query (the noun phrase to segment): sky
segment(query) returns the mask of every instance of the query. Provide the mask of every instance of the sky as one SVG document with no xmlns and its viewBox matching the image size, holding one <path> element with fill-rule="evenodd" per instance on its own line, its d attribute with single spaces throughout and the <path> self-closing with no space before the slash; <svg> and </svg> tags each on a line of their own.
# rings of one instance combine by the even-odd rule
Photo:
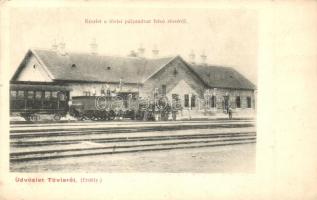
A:
<svg viewBox="0 0 317 200">
<path fill-rule="evenodd" d="M 67 7 L 62 8 L 58 7 L 45 8 L 27 7 L 17 7 L 10 10 L 10 63 L 13 74 L 29 48 L 35 48 L 50 49 L 55 39 L 57 43 L 64 41 L 66 45 L 66 51 L 73 52 L 90 52 L 90 44 L 94 38 L 98 45 L 98 54 L 127 56 L 131 50 L 135 50 L 141 46 L 145 48 L 145 56 L 150 58 L 152 49 L 156 45 L 159 51 L 159 56 L 179 55 L 188 61 L 190 52 L 194 52 L 196 56 L 196 62 L 200 62 L 200 55 L 204 52 L 207 56 L 207 64 L 233 67 L 256 85 L 257 78 L 258 22 L 257 14 L 254 10 L 240 9 L 175 8 L 113 7 L 85 7 L 81 8 Z M 124 24 L 126 20 L 143 20 L 151 20 L 151 23 Z M 167 23 L 168 19 L 185 21 L 185 23 Z M 111 19 L 116 20 L 122 20 L 122 24 L 113 24 L 109 23 Z M 85 20 L 101 20 L 102 23 L 86 23 Z M 154 19 L 165 20 L 165 23 L 153 23 Z"/>
</svg>

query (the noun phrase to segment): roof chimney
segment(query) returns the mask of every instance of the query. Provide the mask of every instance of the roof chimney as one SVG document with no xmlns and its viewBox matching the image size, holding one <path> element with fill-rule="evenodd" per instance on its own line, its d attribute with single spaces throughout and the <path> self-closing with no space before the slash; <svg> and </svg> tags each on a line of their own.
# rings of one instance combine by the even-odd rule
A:
<svg viewBox="0 0 317 200">
<path fill-rule="evenodd" d="M 98 50 L 98 43 L 97 45 L 96 40 L 94 37 L 92 41 L 90 44 L 91 49 L 91 53 L 94 55 L 96 55 Z"/>
<path fill-rule="evenodd" d="M 137 53 L 133 50 L 131 50 L 128 56 L 133 57 L 137 57 Z"/>
<path fill-rule="evenodd" d="M 202 64 L 206 64 L 207 55 L 206 57 L 205 52 L 204 50 L 203 52 L 200 57 L 201 57 L 201 62 Z"/>
<path fill-rule="evenodd" d="M 138 56 L 140 57 L 144 57 L 145 48 L 142 47 L 142 44 L 140 44 L 140 47 L 138 49 Z"/>
<path fill-rule="evenodd" d="M 66 45 L 64 41 L 62 40 L 59 44 L 59 53 L 62 55 L 66 55 L 65 47 Z"/>
<path fill-rule="evenodd" d="M 56 39 L 54 39 L 53 42 L 52 47 L 51 47 L 53 51 L 57 52 L 58 48 L 58 46 L 56 42 Z"/>
<path fill-rule="evenodd" d="M 159 51 L 156 45 L 154 45 L 154 47 L 152 51 L 153 57 L 156 58 L 158 56 L 159 52 Z"/>
<path fill-rule="evenodd" d="M 195 54 L 193 50 L 191 50 L 191 53 L 189 55 L 190 63 L 194 64 L 195 62 Z"/>
</svg>

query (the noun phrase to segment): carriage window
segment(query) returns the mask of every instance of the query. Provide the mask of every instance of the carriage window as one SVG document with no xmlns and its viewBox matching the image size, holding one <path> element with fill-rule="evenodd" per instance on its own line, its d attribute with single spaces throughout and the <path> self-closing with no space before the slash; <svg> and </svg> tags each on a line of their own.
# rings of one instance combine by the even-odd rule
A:
<svg viewBox="0 0 317 200">
<path fill-rule="evenodd" d="M 59 100 L 61 101 L 65 101 L 65 94 L 61 92 L 60 94 L 59 92 Z"/>
<path fill-rule="evenodd" d="M 49 99 L 51 95 L 51 92 L 49 91 L 45 91 L 45 99 Z"/>
<path fill-rule="evenodd" d="M 18 91 L 17 98 L 22 98 L 23 100 L 24 96 L 24 91 Z"/>
<path fill-rule="evenodd" d="M 34 91 L 28 91 L 27 94 L 27 98 L 29 99 L 33 99 L 34 97 Z"/>
<path fill-rule="evenodd" d="M 15 99 L 17 95 L 17 91 L 10 91 L 11 98 Z"/>
<path fill-rule="evenodd" d="M 36 99 L 41 99 L 42 97 L 42 91 L 36 91 L 35 96 Z"/>
<path fill-rule="evenodd" d="M 57 98 L 58 91 L 57 93 L 57 91 L 53 91 L 52 94 L 52 98 Z"/>
</svg>

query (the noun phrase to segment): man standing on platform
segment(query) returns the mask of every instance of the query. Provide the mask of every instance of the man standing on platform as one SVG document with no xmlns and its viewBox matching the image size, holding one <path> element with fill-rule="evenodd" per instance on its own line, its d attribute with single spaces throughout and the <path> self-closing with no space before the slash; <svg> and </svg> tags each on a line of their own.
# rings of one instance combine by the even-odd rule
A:
<svg viewBox="0 0 317 200">
<path fill-rule="evenodd" d="M 230 104 L 228 107 L 229 120 L 230 119 L 232 119 L 232 109 Z"/>
</svg>

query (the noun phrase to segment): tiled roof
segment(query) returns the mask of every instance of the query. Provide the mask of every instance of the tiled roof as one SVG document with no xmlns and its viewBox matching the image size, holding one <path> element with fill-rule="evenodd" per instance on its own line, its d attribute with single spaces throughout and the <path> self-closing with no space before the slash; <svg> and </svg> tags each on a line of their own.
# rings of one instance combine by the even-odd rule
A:
<svg viewBox="0 0 317 200">
<path fill-rule="evenodd" d="M 137 57 L 124 57 L 108 56 L 85 53 L 67 53 L 65 56 L 50 50 L 42 50 L 36 49 L 32 50 L 42 61 L 53 76 L 55 80 L 84 81 L 116 82 L 119 82 L 120 79 L 125 82 L 130 83 L 141 83 L 149 76 L 173 59 L 173 57 L 169 57 L 153 59 L 148 59 Z"/>
<path fill-rule="evenodd" d="M 191 65 L 194 70 L 210 88 L 222 88 L 243 89 L 250 89 L 252 90 L 256 88 L 255 85 L 238 72 L 234 69 L 230 67 L 211 66 L 209 65 Z"/>
<path fill-rule="evenodd" d="M 119 82 L 121 78 L 124 83 L 142 83 L 161 69 L 174 59 L 178 58 L 185 62 L 181 57 L 177 56 L 152 59 L 136 57 L 122 57 L 112 56 L 96 55 L 88 53 L 69 53 L 63 55 L 51 50 L 32 49 L 27 54 L 24 60 L 16 72 L 11 81 L 15 81 L 18 75 L 22 69 L 26 59 L 33 53 L 43 64 L 54 81 L 75 81 L 98 82 Z M 255 89 L 255 85 L 234 69 L 229 67 L 225 67 L 205 65 L 186 64 L 208 87 L 240 89 Z"/>
</svg>

